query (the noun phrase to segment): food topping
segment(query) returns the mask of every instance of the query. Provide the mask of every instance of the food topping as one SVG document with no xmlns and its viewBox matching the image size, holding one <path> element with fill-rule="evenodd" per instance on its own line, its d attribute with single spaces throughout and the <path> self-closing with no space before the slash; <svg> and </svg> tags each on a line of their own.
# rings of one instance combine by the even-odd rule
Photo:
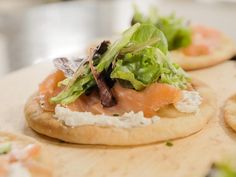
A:
<svg viewBox="0 0 236 177">
<path fill-rule="evenodd" d="M 94 61 L 92 69 L 87 61 L 80 65 L 72 78 L 70 78 L 62 92 L 55 97 L 51 98 L 52 103 L 68 104 L 73 102 L 83 94 L 90 88 L 98 87 L 96 80 L 92 71 L 96 71 L 98 73 L 103 73 L 108 78 L 114 81 L 121 80 L 127 86 L 132 89 L 138 90 L 142 90 L 155 82 L 166 83 L 182 89 L 186 87 L 189 81 L 189 79 L 185 72 L 177 65 L 170 62 L 167 53 L 167 43 L 164 34 L 155 27 L 156 26 L 145 24 L 144 25 L 136 24 L 124 32 L 122 38 L 109 46 L 104 54 L 101 54 L 99 58 Z M 112 71 L 108 72 L 110 68 Z M 90 54 L 94 56 L 94 53 Z"/>
<path fill-rule="evenodd" d="M 13 163 L 9 165 L 9 167 L 8 171 L 9 171 L 7 176 L 4 177 L 31 177 L 31 175 L 29 171 L 22 163 L 16 162 L 17 163 Z"/>
<path fill-rule="evenodd" d="M 69 109 L 59 106 L 58 105 L 55 109 L 55 118 L 61 121 L 62 121 L 68 126 L 74 127 L 75 126 L 95 125 L 104 126 L 111 126 L 123 128 L 128 128 L 144 126 L 152 124 L 156 122 L 160 119 L 157 115 L 149 119 L 145 118 L 142 112 L 135 113 L 133 112 L 126 113 L 121 116 L 111 116 L 102 114 L 96 115 L 95 115 L 90 112 L 78 112 L 72 111 Z"/>
<path fill-rule="evenodd" d="M 0 152 L 1 150 L 0 157 L 0 176 L 3 177 L 31 177 L 31 171 L 34 171 L 31 164 L 34 164 L 35 167 L 39 167 L 42 165 L 34 159 L 39 155 L 40 151 L 40 146 L 35 144 L 30 144 L 24 147 L 16 146 L 11 144 L 11 143 L 5 142 L 7 143 L 1 143 L 0 146 Z M 47 168 L 48 174 L 50 173 Z"/>
<path fill-rule="evenodd" d="M 189 88 L 190 80 L 188 76 L 178 65 L 171 62 L 168 55 L 167 42 L 163 33 L 154 26 L 150 24 L 141 24 L 137 23 L 129 29 L 124 32 L 121 38 L 112 44 L 107 41 L 103 41 L 96 49 L 92 49 L 87 59 L 82 60 L 76 70 L 72 68 L 70 62 L 64 58 L 57 59 L 56 66 L 59 70 L 48 77 L 40 86 L 40 94 L 43 98 L 44 102 L 43 107 L 44 110 L 54 110 L 56 103 L 73 111 L 88 112 L 96 115 L 100 114 L 111 115 L 118 114 L 122 116 L 126 113 L 134 111 L 134 113 L 143 112 L 145 117 L 153 117 L 160 108 L 169 104 L 173 104 L 179 101 L 181 97 L 181 90 Z M 69 73 L 73 73 L 72 77 Z"/>
<path fill-rule="evenodd" d="M 116 103 L 116 101 L 112 93 L 105 80 L 105 77 L 103 73 L 99 73 L 97 72 L 95 67 L 94 66 L 93 59 L 96 53 L 96 51 L 91 49 L 91 52 L 89 60 L 89 66 L 91 70 L 91 72 L 97 85 L 99 91 L 100 101 L 101 99 L 101 104 L 105 107 L 110 107 L 115 105 Z M 99 50 L 100 49 L 96 50 L 99 51 Z M 101 44 L 100 46 L 102 46 Z"/>
<path fill-rule="evenodd" d="M 207 175 L 204 177 L 235 177 L 236 175 L 235 165 L 232 165 L 231 162 L 226 162 L 228 163 L 221 163 L 213 164 Z"/>
<path fill-rule="evenodd" d="M 76 71 L 80 63 L 81 63 L 83 59 L 69 60 L 66 58 L 57 58 L 53 60 L 54 65 L 57 69 L 62 71 L 66 77 L 70 77 L 69 78 L 73 76 L 73 75 Z"/>
<path fill-rule="evenodd" d="M 196 91 L 189 91 L 183 90 L 182 93 L 182 97 L 178 102 L 174 103 L 174 105 L 177 110 L 181 112 L 190 113 L 197 112 L 199 109 L 199 107 L 202 101 L 202 99 L 198 92 Z"/>
<path fill-rule="evenodd" d="M 9 143 L 3 143 L 1 144 L 0 145 L 0 155 L 3 154 L 4 154 L 8 153 L 11 149 L 11 144 Z"/>
<path fill-rule="evenodd" d="M 39 102 L 42 108 L 46 111 L 54 111 L 55 105 L 50 102 L 50 98 L 54 97 L 55 96 L 59 93 L 61 92 L 62 88 L 60 87 L 58 87 L 58 83 L 64 79 L 65 79 L 65 77 L 62 71 L 58 70 L 48 76 L 39 86 Z"/>
<path fill-rule="evenodd" d="M 193 31 L 192 36 L 192 44 L 187 47 L 182 49 L 183 53 L 189 56 L 195 56 L 208 55 L 212 53 L 220 44 L 220 36 L 221 36 L 220 32 L 217 31 L 208 27 L 206 27 L 198 25 L 199 26 L 194 26 L 192 27 Z"/>
<path fill-rule="evenodd" d="M 155 116 L 157 111 L 162 107 L 166 105 L 174 103 L 180 100 L 181 96 L 181 90 L 167 84 L 155 83 L 148 87 L 142 91 L 136 91 L 132 89 L 122 87 L 118 82 L 112 89 L 112 93 L 113 93 L 117 101 L 117 105 L 107 108 L 102 106 L 100 102 L 98 94 L 94 92 L 88 96 L 84 95 L 80 97 L 77 101 L 67 106 L 70 109 L 74 111 L 85 112 L 90 112 L 96 115 L 100 114 L 111 115 L 111 116 L 115 114 L 123 115 L 124 113 L 133 111 L 136 113 L 142 111 L 145 117 L 151 117 Z"/>
<path fill-rule="evenodd" d="M 13 149 L 10 154 L 10 159 L 13 163 L 13 161 L 25 160 L 29 159 L 33 157 L 36 157 L 40 152 L 40 146 L 35 144 L 30 144 L 25 147 L 21 149 Z"/>
<path fill-rule="evenodd" d="M 138 8 L 135 5 L 134 11 L 134 15 L 131 24 L 140 23 L 148 24 L 152 24 L 154 25 L 162 31 L 165 35 L 167 39 L 168 43 L 168 49 L 170 50 L 174 50 L 179 48 L 186 47 L 191 44 L 191 35 L 192 31 L 190 26 L 188 22 L 184 21 L 184 19 L 176 17 L 175 13 L 170 15 L 165 16 L 161 16 L 158 12 L 159 11 L 155 7 L 151 7 L 149 11 L 149 14 L 146 16 L 140 12 Z"/>
</svg>

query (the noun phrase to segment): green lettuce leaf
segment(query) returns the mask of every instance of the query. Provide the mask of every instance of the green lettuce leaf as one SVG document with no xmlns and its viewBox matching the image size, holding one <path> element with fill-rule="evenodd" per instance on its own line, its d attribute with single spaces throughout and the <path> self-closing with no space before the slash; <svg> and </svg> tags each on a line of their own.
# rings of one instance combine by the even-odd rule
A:
<svg viewBox="0 0 236 177">
<path fill-rule="evenodd" d="M 97 72 L 102 72 L 103 70 L 108 68 L 114 59 L 117 54 L 118 54 L 121 49 L 128 45 L 132 37 L 138 30 L 141 26 L 139 23 L 137 23 L 130 28 L 124 32 L 123 33 L 122 38 L 116 41 L 110 46 L 108 50 L 101 59 L 98 65 L 96 66 Z"/>
<path fill-rule="evenodd" d="M 130 41 L 130 42 L 133 46 L 142 44 L 143 43 L 147 43 L 147 41 L 152 41 L 154 42 L 150 45 L 151 44 L 146 44 L 145 47 L 150 46 L 154 46 L 152 47 L 158 48 L 165 54 L 167 54 L 168 50 L 168 46 L 166 38 L 162 31 L 161 31 L 153 25 L 151 24 L 142 24 L 139 29 L 135 32 Z"/>
<path fill-rule="evenodd" d="M 155 48 L 146 48 L 145 50 L 138 53 L 139 54 L 134 54 L 130 53 L 125 55 L 124 59 L 121 59 L 117 61 L 115 67 L 112 72 L 110 77 L 114 79 L 120 79 L 124 80 L 129 81 L 136 90 L 140 90 L 144 89 L 147 85 L 157 80 L 158 69 L 159 70 L 157 61 L 155 57 L 155 55 L 149 54 L 154 52 Z"/>
<path fill-rule="evenodd" d="M 87 74 L 89 75 L 84 76 L 80 79 L 79 79 L 67 90 L 61 92 L 55 97 L 51 98 L 50 102 L 51 101 L 53 103 L 58 103 L 65 104 L 65 105 L 73 102 L 83 94 L 89 88 L 95 85 L 95 80 L 94 80 L 92 75 L 91 74 Z"/>
<path fill-rule="evenodd" d="M 189 25 L 181 18 L 177 18 L 175 14 L 173 14 L 166 16 L 161 16 L 158 14 L 158 10 L 154 7 L 150 8 L 148 17 L 146 16 L 140 12 L 136 6 L 135 5 L 134 11 L 134 15 L 132 20 L 132 24 L 139 23 L 148 24 L 152 24 L 154 25 L 162 31 L 165 35 L 167 39 L 168 43 L 168 49 L 171 50 L 177 49 L 183 47 L 185 47 L 191 44 L 191 29 Z"/>
<path fill-rule="evenodd" d="M 182 89 L 186 88 L 187 84 L 190 80 L 190 79 L 182 69 L 177 65 L 170 62 L 168 58 L 160 49 L 153 47 L 149 47 L 135 54 L 130 53 L 126 54 L 124 58 L 117 61 L 115 66 L 111 74 L 111 78 L 115 79 L 119 79 L 129 81 L 133 87 L 137 90 L 141 90 L 151 84 L 155 82 L 166 83 Z"/>
</svg>

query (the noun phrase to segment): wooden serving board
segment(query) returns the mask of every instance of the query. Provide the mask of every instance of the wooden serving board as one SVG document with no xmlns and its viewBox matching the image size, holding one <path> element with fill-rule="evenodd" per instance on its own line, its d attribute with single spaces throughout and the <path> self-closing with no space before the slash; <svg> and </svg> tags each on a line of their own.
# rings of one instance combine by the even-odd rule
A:
<svg viewBox="0 0 236 177">
<path fill-rule="evenodd" d="M 65 143 L 39 135 L 32 131 L 27 125 L 24 118 L 23 109 L 25 101 L 32 93 L 36 91 L 38 83 L 50 73 L 53 68 L 52 65 L 47 63 L 33 66 L 11 74 L 0 80 L 0 130 L 4 130 L 24 134 L 35 138 L 39 141 L 44 144 L 55 160 L 55 171 L 58 176 L 65 177 L 203 177 L 212 162 L 221 156 L 229 153 L 235 151 L 235 159 L 236 157 L 236 134 L 224 123 L 221 109 L 225 101 L 231 94 L 236 93 L 236 63 L 229 61 L 224 63 L 207 69 L 191 72 L 191 75 L 208 83 L 215 93 L 218 100 L 219 109 L 215 110 L 216 114 L 204 128 L 203 130 L 189 137 L 172 141 L 173 146 L 169 147 L 165 142 L 161 143 L 135 147 L 114 147 L 81 145 L 74 145 Z"/>
</svg>

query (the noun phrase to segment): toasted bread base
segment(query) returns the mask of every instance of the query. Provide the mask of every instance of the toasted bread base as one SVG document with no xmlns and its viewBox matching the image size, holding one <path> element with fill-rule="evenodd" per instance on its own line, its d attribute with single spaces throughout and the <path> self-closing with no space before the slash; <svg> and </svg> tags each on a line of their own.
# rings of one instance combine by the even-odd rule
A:
<svg viewBox="0 0 236 177">
<path fill-rule="evenodd" d="M 171 51 L 170 53 L 170 57 L 172 60 L 174 62 L 178 64 L 185 70 L 194 70 L 209 67 L 220 63 L 226 60 L 230 59 L 236 55 L 236 47 L 233 41 L 228 37 L 223 34 L 222 33 L 221 41 L 221 45 L 213 52 L 209 55 L 195 56 L 188 56 L 186 55 L 180 50 Z"/>
<path fill-rule="evenodd" d="M 37 94 L 31 96 L 25 106 L 25 116 L 29 126 L 37 132 L 42 134 L 68 142 L 82 144 L 92 144 L 115 145 L 121 146 L 146 144 L 151 143 L 184 137 L 192 134 L 202 129 L 211 117 L 215 114 L 216 104 L 215 96 L 209 88 L 204 84 L 195 80 L 193 84 L 202 97 L 203 98 L 201 106 L 199 111 L 195 114 L 184 114 L 179 115 L 175 118 L 167 117 L 161 117 L 160 120 L 153 124 L 141 127 L 131 128 L 120 128 L 109 126 L 103 126 L 91 125 L 71 127 L 65 125 L 61 122 L 54 118 L 54 113 L 50 112 L 46 112 L 42 110 L 36 98 Z"/>
<path fill-rule="evenodd" d="M 236 131 L 236 95 L 234 95 L 230 97 L 226 102 L 224 109 L 224 118 L 226 123 L 235 131 Z"/>
<path fill-rule="evenodd" d="M 29 144 L 37 144 L 41 146 L 38 142 L 33 139 L 22 135 L 18 135 L 6 132 L 0 132 L 0 139 L 4 139 L 3 140 L 11 143 L 17 145 L 15 146 L 23 147 L 28 145 Z M 52 167 L 50 159 L 48 157 L 48 153 L 43 149 L 41 149 L 40 155 L 41 156 L 37 157 L 37 161 L 38 161 L 48 169 L 48 171 L 46 174 L 43 170 L 41 173 L 40 169 L 39 169 L 32 171 L 31 172 L 32 177 L 51 177 L 53 176 L 53 172 L 50 170 L 51 165 Z"/>
</svg>

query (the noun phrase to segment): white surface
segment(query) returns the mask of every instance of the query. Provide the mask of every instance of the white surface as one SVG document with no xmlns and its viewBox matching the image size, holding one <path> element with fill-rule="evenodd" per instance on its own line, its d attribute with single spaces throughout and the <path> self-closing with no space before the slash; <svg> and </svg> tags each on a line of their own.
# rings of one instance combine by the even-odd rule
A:
<svg viewBox="0 0 236 177">
<path fill-rule="evenodd" d="M 0 12 L 3 13 L 12 13 L 17 10 L 22 10 L 32 6 L 35 5 L 39 4 L 43 2 L 43 0 L 0 0 Z"/>
<path fill-rule="evenodd" d="M 209 2 L 198 1 L 186 0 L 150 0 L 146 1 L 140 0 L 135 0 L 135 4 L 137 4 L 141 11 L 147 13 L 149 7 L 154 5 L 157 6 L 161 14 L 168 14 L 174 12 L 179 16 L 191 21 L 193 23 L 199 23 L 214 27 L 224 32 L 230 36 L 236 41 L 236 32 L 235 34 L 236 28 L 235 20 L 236 14 L 236 3 L 224 2 L 220 2 L 216 0 Z M 124 29 L 128 26 L 129 21 L 124 20 L 124 15 L 128 18 L 132 17 L 132 10 L 130 6 L 125 6 L 124 4 L 127 2 L 122 1 L 123 5 L 121 10 L 123 10 L 126 14 L 121 16 L 120 16 L 118 12 L 115 12 L 120 24 L 123 24 L 123 26 L 117 24 L 117 29 Z"/>
<path fill-rule="evenodd" d="M 6 67 L 8 66 L 7 63 L 7 51 L 6 47 L 7 43 L 6 44 L 6 39 L 1 33 L 0 36 L 0 77 L 7 73 L 8 68 Z"/>
<path fill-rule="evenodd" d="M 7 71 L 6 65 L 10 71 L 27 66 L 40 61 L 45 61 L 49 58 L 67 56 L 70 54 L 78 54 L 74 57 L 82 57 L 77 53 L 81 53 L 88 46 L 90 42 L 98 38 L 103 39 L 109 39 L 103 36 L 110 36 L 118 34 L 128 27 L 133 13 L 132 8 L 132 1 L 119 0 L 113 1 L 94 1 L 96 0 L 82 1 L 74 1 L 63 3 L 57 3 L 33 8 L 21 16 L 17 16 L 10 29 L 6 30 L 8 42 L 8 49 L 6 50 L 5 42 L 0 39 L 0 76 Z M 200 23 L 217 28 L 230 36 L 236 41 L 236 26 L 235 22 L 236 10 L 236 3 L 229 2 L 225 3 L 217 1 L 219 3 L 200 3 L 199 1 L 185 0 L 134 0 L 143 11 L 147 11 L 150 5 L 157 5 L 161 13 L 168 13 L 175 11 L 178 16 L 182 16 L 196 23 Z M 4 58 L 8 58 L 8 66 Z M 0 7 L 0 13 L 2 12 Z"/>
</svg>

